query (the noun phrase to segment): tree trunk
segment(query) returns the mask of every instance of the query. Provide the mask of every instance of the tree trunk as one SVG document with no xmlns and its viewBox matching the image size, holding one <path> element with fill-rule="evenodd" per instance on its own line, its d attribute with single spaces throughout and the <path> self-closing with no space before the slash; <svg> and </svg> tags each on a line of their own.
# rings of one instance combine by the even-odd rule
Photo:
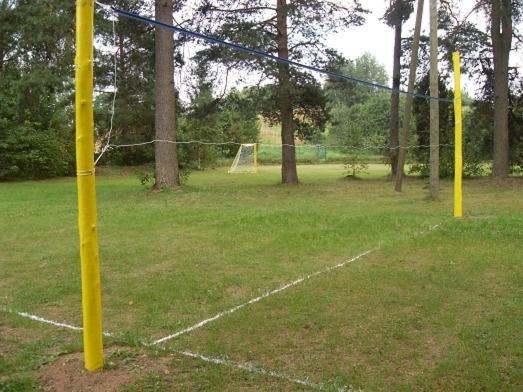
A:
<svg viewBox="0 0 523 392">
<path fill-rule="evenodd" d="M 405 110 L 402 129 L 401 142 L 398 158 L 398 163 L 395 184 L 395 191 L 401 192 L 402 188 L 403 175 L 405 160 L 406 148 L 408 141 L 408 135 L 412 119 L 413 95 L 416 78 L 421 27 L 423 12 L 424 0 L 418 0 L 418 4 L 415 28 L 412 47 L 411 64 L 410 62 L 409 78 L 408 91 L 410 94 L 406 96 Z"/>
<path fill-rule="evenodd" d="M 399 119 L 400 97 L 399 92 L 393 92 L 391 96 L 390 134 L 390 155 L 392 175 L 394 177 L 397 171 L 398 156 L 399 150 Z M 401 77 L 400 73 L 401 69 L 401 56 L 402 52 L 401 48 L 402 22 L 400 19 L 395 26 L 394 56 L 393 69 L 393 73 L 392 80 L 393 78 L 392 88 L 396 91 L 400 89 Z"/>
<path fill-rule="evenodd" d="M 439 98 L 439 83 L 438 60 L 438 0 L 430 0 L 430 94 L 432 98 L 430 102 L 430 172 L 429 186 L 430 195 L 433 200 L 438 199 L 439 193 L 439 130 L 440 126 L 439 121 L 439 101 L 435 98 Z"/>
<path fill-rule="evenodd" d="M 176 141 L 176 123 L 174 77 L 174 41 L 172 32 L 164 28 L 156 27 L 155 32 L 155 139 L 160 140 Z M 164 142 L 155 142 L 155 189 L 169 188 L 174 189 L 180 185 L 179 180 L 176 144 Z M 156 19 L 169 25 L 173 24 L 173 0 L 155 0 L 155 15 Z"/>
<path fill-rule="evenodd" d="M 0 42 L 0 76 L 1 76 L 3 69 L 5 53 L 6 53 L 7 49 L 2 46 L 2 42 Z M 0 15 L 7 15 L 8 6 L 7 2 L 3 1 L 1 2 L 0 3 Z"/>
<path fill-rule="evenodd" d="M 493 176 L 501 178 L 509 175 L 509 141 L 508 118 L 509 104 L 508 75 L 509 59 L 512 41 L 512 6 L 510 0 L 491 0 L 491 35 L 493 47 L 494 63 L 494 128 L 493 159 Z"/>
<path fill-rule="evenodd" d="M 281 118 L 282 134 L 282 184 L 299 184 L 296 165 L 296 155 L 294 137 L 293 110 L 291 87 L 289 68 L 287 64 L 278 63 L 279 95 L 279 102 Z M 287 7 L 287 0 L 277 0 L 277 36 L 278 56 L 287 59 L 288 55 Z"/>
</svg>

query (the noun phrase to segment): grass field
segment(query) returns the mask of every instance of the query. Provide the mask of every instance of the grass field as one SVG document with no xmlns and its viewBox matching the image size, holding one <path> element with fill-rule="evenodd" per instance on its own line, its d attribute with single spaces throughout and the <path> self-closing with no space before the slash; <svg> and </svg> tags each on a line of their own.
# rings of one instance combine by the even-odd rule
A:
<svg viewBox="0 0 523 392">
<path fill-rule="evenodd" d="M 296 160 L 298 164 L 318 164 L 320 163 L 341 164 L 347 161 L 347 154 L 338 148 L 334 147 L 330 147 L 326 148 L 308 144 L 301 144 L 296 146 Z M 259 163 L 266 165 L 274 165 L 281 164 L 282 154 L 282 149 L 281 144 L 272 145 L 268 144 L 259 144 L 258 149 L 257 158 Z M 382 161 L 384 157 L 370 153 L 361 158 L 366 162 L 374 162 L 378 163 Z"/>
<path fill-rule="evenodd" d="M 347 153 L 337 147 L 327 147 L 323 145 L 319 148 L 313 144 L 307 144 L 297 138 L 295 141 L 296 147 L 296 160 L 298 164 L 318 164 L 322 163 L 339 164 L 344 164 L 347 160 Z M 257 158 L 259 163 L 266 165 L 277 165 L 281 164 L 282 155 L 281 138 L 281 125 L 272 126 L 261 120 L 260 144 L 258 144 L 258 149 Z M 378 151 L 369 150 L 360 158 L 366 162 L 379 163 L 383 162 L 383 154 L 377 154 Z"/>
<path fill-rule="evenodd" d="M 394 193 L 384 166 L 372 165 L 364 180 L 345 179 L 342 165 L 312 165 L 299 168 L 302 185 L 290 187 L 279 185 L 279 167 L 262 166 L 258 175 L 228 175 L 225 168 L 192 174 L 182 191 L 153 193 L 141 186 L 132 170 L 101 170 L 97 181 L 99 234 L 103 282 L 104 329 L 115 336 L 106 339 L 109 366 L 101 375 L 123 390 L 298 390 L 311 388 L 381 390 L 523 390 L 523 178 L 494 183 L 489 178 L 465 181 L 465 220 L 452 220 L 452 183 L 443 181 L 441 201 L 428 202 L 424 180 L 407 179 L 404 194 Z M 69 179 L 1 184 L 0 291 L 0 391 L 32 390 L 47 386 L 52 368 L 64 374 L 68 363 L 80 367 L 70 356 L 81 350 L 81 333 L 40 323 L 15 314 L 20 311 L 72 325 L 81 325 L 81 315 L 75 181 Z M 305 276 L 325 269 L 372 249 L 370 253 L 353 262 L 305 280 L 165 342 L 147 347 L 143 345 L 181 330 Z M 93 378 L 78 369 L 68 380 L 70 386 Z"/>
</svg>

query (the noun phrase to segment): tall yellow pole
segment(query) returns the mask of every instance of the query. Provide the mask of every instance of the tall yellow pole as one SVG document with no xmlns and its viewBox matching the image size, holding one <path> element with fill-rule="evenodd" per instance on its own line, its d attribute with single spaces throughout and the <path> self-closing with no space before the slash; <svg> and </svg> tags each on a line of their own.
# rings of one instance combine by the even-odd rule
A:
<svg viewBox="0 0 523 392">
<path fill-rule="evenodd" d="M 76 11 L 76 68 L 75 81 L 76 85 L 75 100 L 76 124 L 76 153 L 77 175 L 78 205 L 78 218 L 80 242 L 82 296 L 84 357 L 86 369 L 92 371 L 102 368 L 104 363 L 103 356 L 100 273 L 96 218 L 96 197 L 94 163 L 93 106 L 93 36 L 94 0 L 77 0 Z"/>
<path fill-rule="evenodd" d="M 460 52 L 453 52 L 454 76 L 454 102 L 455 124 L 455 167 L 454 190 L 454 218 L 461 218 L 463 215 L 462 184 L 462 171 L 463 161 L 462 154 L 463 150 L 462 143 L 462 102 L 461 79 L 461 67 Z"/>
</svg>

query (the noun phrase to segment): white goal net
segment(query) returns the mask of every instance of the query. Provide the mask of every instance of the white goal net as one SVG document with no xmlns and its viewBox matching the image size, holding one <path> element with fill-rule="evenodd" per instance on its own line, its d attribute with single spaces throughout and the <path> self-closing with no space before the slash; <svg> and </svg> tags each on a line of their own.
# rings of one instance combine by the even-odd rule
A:
<svg viewBox="0 0 523 392">
<path fill-rule="evenodd" d="M 256 144 L 241 144 L 239 149 L 228 173 L 257 173 L 257 151 Z"/>
</svg>

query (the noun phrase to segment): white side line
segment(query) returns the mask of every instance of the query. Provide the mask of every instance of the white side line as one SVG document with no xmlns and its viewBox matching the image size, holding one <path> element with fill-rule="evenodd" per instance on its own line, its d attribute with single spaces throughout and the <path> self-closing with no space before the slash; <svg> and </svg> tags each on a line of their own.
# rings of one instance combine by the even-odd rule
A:
<svg viewBox="0 0 523 392">
<path fill-rule="evenodd" d="M 207 362 L 246 371 L 257 374 L 288 381 L 294 383 L 314 389 L 321 390 L 325 388 L 322 384 L 315 384 L 307 380 L 302 380 L 288 376 L 282 373 L 265 369 L 249 364 L 238 363 L 228 360 L 203 355 L 187 351 L 183 351 L 173 350 L 173 352 L 193 359 L 198 359 Z M 7 312 L 12 313 L 31 320 L 55 326 L 55 327 L 68 329 L 80 332 L 84 329 L 81 327 L 65 323 L 58 322 L 24 312 L 14 311 L 3 309 Z M 104 332 L 104 336 L 114 336 L 114 334 L 108 332 Z M 346 389 L 341 389 L 338 391 L 346 391 Z M 148 346 L 147 344 L 143 343 L 141 345 Z"/>
<path fill-rule="evenodd" d="M 64 323 L 52 321 L 52 320 L 45 319 L 41 317 L 24 312 L 20 312 L 16 311 L 17 312 L 12 312 L 22 317 L 28 318 L 39 322 L 48 324 L 56 326 L 56 327 L 70 329 L 77 331 L 81 331 L 83 329 L 80 327 Z"/>
<path fill-rule="evenodd" d="M 29 318 L 29 319 L 43 323 L 52 325 L 60 328 L 64 328 L 73 330 L 78 331 L 82 331 L 83 329 L 82 327 L 54 321 L 43 318 L 39 316 L 30 314 L 25 312 L 13 311 L 7 310 L 8 312 L 16 314 L 22 317 Z M 103 332 L 103 335 L 107 337 L 113 337 L 114 335 L 108 332 Z"/>
<path fill-rule="evenodd" d="M 172 334 L 159 339 L 152 342 L 151 345 L 155 345 L 178 337 L 184 334 L 191 332 L 204 326 L 209 323 L 221 318 L 224 316 L 231 314 L 247 306 L 292 287 L 303 282 L 319 275 L 325 274 L 337 269 L 341 268 L 380 249 L 382 246 L 381 244 L 377 247 L 366 251 L 350 259 L 335 265 L 313 273 L 284 285 L 279 288 L 269 291 L 260 296 L 250 300 L 249 301 L 217 314 L 212 317 L 199 322 L 198 323 Z M 442 224 L 437 224 L 433 226 L 429 226 L 429 228 L 416 234 L 416 236 L 423 235 L 434 230 Z"/>
<path fill-rule="evenodd" d="M 210 322 L 229 314 L 233 313 L 246 306 L 257 302 L 265 298 L 319 275 L 327 273 L 333 270 L 338 269 L 363 257 L 381 248 L 381 246 L 369 250 L 358 255 L 350 259 L 335 265 L 313 273 L 264 294 L 245 303 L 223 312 L 219 313 L 213 317 L 164 338 L 157 340 L 152 343 L 154 345 L 199 328 Z M 206 356 L 188 351 L 180 351 L 174 350 L 174 352 L 187 357 L 242 370 L 288 381 L 307 387 L 319 390 L 325 389 L 324 384 L 316 384 L 307 380 L 302 380 L 291 377 L 279 372 L 268 370 L 249 364 L 238 363 L 224 359 Z M 58 327 L 78 331 L 83 331 L 82 327 L 46 319 L 42 317 L 25 312 L 9 310 L 5 308 L 1 310 L 39 322 L 52 325 Z M 441 225 L 437 224 L 422 232 L 417 235 L 422 235 L 432 231 Z M 345 387 L 337 390 L 342 392 L 361 391 Z M 103 336 L 114 337 L 114 333 L 103 332 Z M 141 344 L 145 346 L 151 346 L 143 341 Z"/>
<path fill-rule="evenodd" d="M 177 351 L 173 351 L 178 354 L 211 363 L 225 366 L 231 368 L 243 370 L 253 373 L 280 379 L 314 389 L 321 390 L 325 389 L 324 384 L 317 384 L 312 382 L 291 377 L 279 372 L 264 369 L 248 363 L 239 363 L 224 359 L 206 356 L 188 351 Z"/>
<path fill-rule="evenodd" d="M 173 334 L 154 341 L 151 345 L 155 345 L 172 339 L 200 328 L 211 322 L 216 320 L 222 317 L 233 313 L 249 305 L 256 303 L 263 299 L 283 291 L 287 289 L 319 275 L 328 273 L 333 270 L 338 269 L 367 255 L 375 251 L 380 248 L 375 248 L 366 251 L 350 259 L 333 266 L 327 268 L 310 274 L 306 276 L 293 281 L 278 288 L 267 292 L 258 297 L 252 299 L 244 303 L 227 310 L 219 313 L 212 317 L 199 322 L 192 326 L 181 330 Z"/>
</svg>

